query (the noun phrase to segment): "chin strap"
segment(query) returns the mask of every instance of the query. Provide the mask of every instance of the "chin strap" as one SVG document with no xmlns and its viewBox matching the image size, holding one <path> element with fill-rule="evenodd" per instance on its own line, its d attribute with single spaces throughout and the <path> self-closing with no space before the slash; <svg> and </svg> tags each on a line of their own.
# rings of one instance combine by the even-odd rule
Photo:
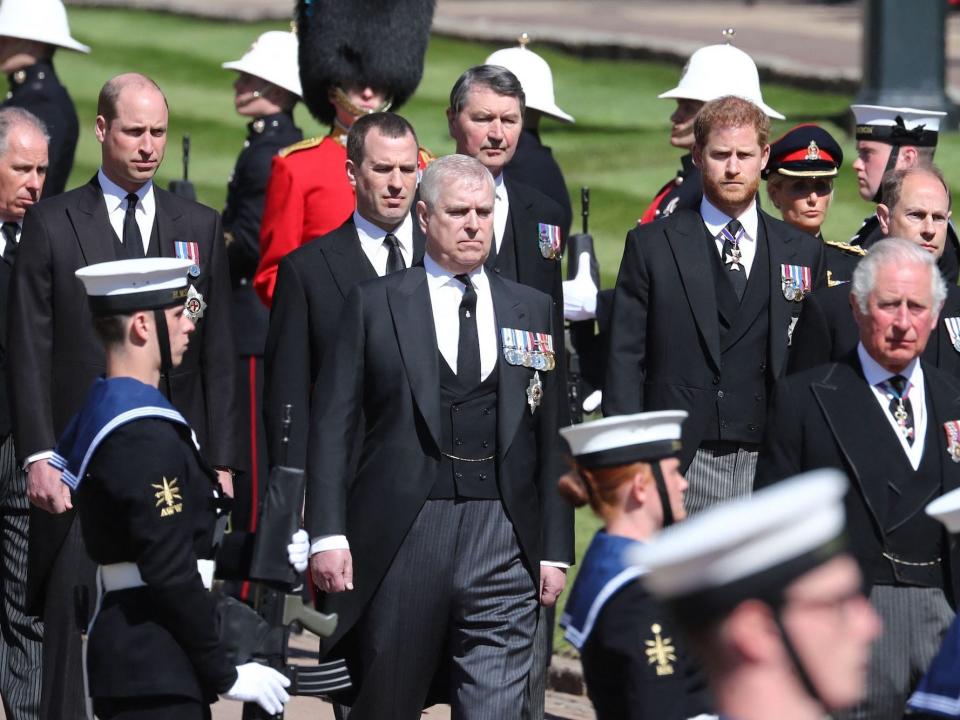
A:
<svg viewBox="0 0 960 720">
<path fill-rule="evenodd" d="M 783 624 L 779 608 L 773 607 L 773 616 L 788 656 L 807 694 L 823 707 L 823 701 L 814 685 L 799 656 L 794 645 L 790 639 L 786 629 Z"/>
<path fill-rule="evenodd" d="M 892 145 L 890 154 L 883 173 L 881 177 L 881 181 L 875 194 L 872 201 L 875 203 L 879 203 L 883 202 L 882 197 L 882 177 L 895 168 L 898 158 L 900 149 L 900 145 Z"/>
<path fill-rule="evenodd" d="M 335 87 L 332 93 L 332 102 L 356 118 L 369 114 L 380 112 L 385 112 L 391 108 L 393 103 L 393 97 L 388 98 L 382 105 L 377 108 L 369 110 L 359 107 L 350 101 L 343 89 Z"/>
<path fill-rule="evenodd" d="M 155 309 L 154 314 L 157 331 L 160 360 L 160 367 L 161 381 L 165 387 L 165 395 L 169 401 L 171 397 L 169 373 L 173 369 L 172 358 L 169 340 L 169 332 L 166 320 L 164 309 Z"/>
<path fill-rule="evenodd" d="M 661 469 L 659 460 L 653 460 L 650 465 L 660 499 L 663 510 L 663 528 L 673 525 L 675 521 L 669 496 L 664 478 Z"/>
</svg>

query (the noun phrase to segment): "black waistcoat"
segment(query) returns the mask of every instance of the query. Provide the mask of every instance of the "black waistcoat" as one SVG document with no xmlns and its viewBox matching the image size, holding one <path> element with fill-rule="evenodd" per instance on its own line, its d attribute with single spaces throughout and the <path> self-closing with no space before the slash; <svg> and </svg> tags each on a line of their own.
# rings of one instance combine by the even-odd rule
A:
<svg viewBox="0 0 960 720">
<path fill-rule="evenodd" d="M 927 402 L 927 428 L 923 455 L 918 469 L 914 470 L 891 428 L 884 441 L 876 443 L 878 453 L 882 453 L 890 473 L 884 478 L 876 478 L 876 482 L 885 482 L 887 495 L 887 512 L 884 520 L 884 545 L 886 553 L 905 562 L 894 562 L 886 558 L 877 565 L 877 575 L 874 579 L 875 584 L 932 587 L 944 587 L 943 562 L 928 564 L 939 558 L 944 559 L 943 530 L 940 523 L 924 513 L 925 506 L 942 492 L 941 481 L 942 473 L 938 434 L 940 427 L 932 414 L 932 406 Z"/>
<path fill-rule="evenodd" d="M 145 257 L 161 257 L 156 217 L 155 217 L 147 250 Z M 121 239 L 114 230 L 112 235 L 116 259 L 127 259 L 127 253 Z"/>
<path fill-rule="evenodd" d="M 496 366 L 487 378 L 473 388 L 465 388 L 441 355 L 440 360 L 440 381 L 442 412 L 442 459 L 439 473 L 430 494 L 431 499 L 449 498 L 500 499 L 496 468 L 496 445 L 498 370 Z"/>
<path fill-rule="evenodd" d="M 716 247 L 716 243 L 704 226 L 704 235 L 707 242 L 716 291 L 721 350 L 721 373 L 713 378 L 716 391 L 715 412 L 706 425 L 704 440 L 760 444 L 765 418 L 767 387 L 766 357 L 769 327 L 769 257 L 766 238 L 761 225 L 758 230 L 757 249 L 742 300 L 738 301 L 728 276 L 731 271 L 725 266 Z"/>
</svg>

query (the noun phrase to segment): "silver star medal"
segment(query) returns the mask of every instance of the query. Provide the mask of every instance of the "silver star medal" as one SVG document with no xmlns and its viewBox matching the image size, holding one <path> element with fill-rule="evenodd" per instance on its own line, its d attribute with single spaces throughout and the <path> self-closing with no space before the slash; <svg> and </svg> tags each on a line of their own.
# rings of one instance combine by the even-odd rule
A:
<svg viewBox="0 0 960 720">
<path fill-rule="evenodd" d="M 738 246 L 733 246 L 731 252 L 725 255 L 725 263 L 729 266 L 731 271 L 739 271 L 741 262 L 742 254 Z"/>
<path fill-rule="evenodd" d="M 543 387 L 540 379 L 539 372 L 535 372 L 526 390 L 527 402 L 530 408 L 531 415 L 535 413 L 536 408 L 540 405 L 543 394 Z"/>
<path fill-rule="evenodd" d="M 188 293 L 184 308 L 184 314 L 195 322 L 202 318 L 207 307 L 207 304 L 202 296 L 191 283 Z"/>
</svg>

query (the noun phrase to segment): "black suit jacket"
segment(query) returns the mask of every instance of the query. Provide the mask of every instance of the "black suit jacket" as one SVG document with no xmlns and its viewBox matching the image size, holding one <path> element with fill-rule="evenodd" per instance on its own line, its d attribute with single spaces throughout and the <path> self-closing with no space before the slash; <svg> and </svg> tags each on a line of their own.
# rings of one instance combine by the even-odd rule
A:
<svg viewBox="0 0 960 720">
<path fill-rule="evenodd" d="M 761 488 L 804 471 L 828 467 L 844 471 L 852 483 L 845 502 L 848 535 L 852 552 L 871 578 L 871 570 L 882 562 L 882 542 L 891 467 L 876 450 L 877 442 L 899 443 L 864 377 L 857 353 L 853 351 L 841 360 L 781 379 L 776 388 L 765 438 L 758 462 L 755 488 Z M 960 388 L 952 378 L 922 361 L 929 422 L 934 424 L 935 448 L 925 447 L 925 452 L 941 452 L 941 486 L 944 493 L 960 486 L 960 464 L 950 461 L 943 424 L 960 418 Z M 947 593 L 953 604 L 960 589 L 960 556 L 958 546 L 945 538 L 944 547 L 950 547 L 948 571 L 952 586 Z"/>
<path fill-rule="evenodd" d="M 0 296 L 3 300 L 3 304 L 0 308 L 0 443 L 12 432 L 12 421 L 10 409 L 8 384 L 6 372 L 8 347 L 7 340 L 7 307 L 9 303 L 9 286 L 14 266 L 5 258 L 0 255 Z"/>
<path fill-rule="evenodd" d="M 311 536 L 346 534 L 354 560 L 354 591 L 326 596 L 326 610 L 340 613 L 336 633 L 323 644 L 329 652 L 356 623 L 431 490 L 441 464 L 441 402 L 439 358 L 425 270 L 419 266 L 356 286 L 347 297 L 339 323 L 339 336 L 323 362 L 315 390 L 308 459 L 305 523 Z M 509 365 L 498 352 L 497 467 L 502 499 L 535 584 L 541 560 L 573 561 L 572 509 L 559 496 L 556 485 L 561 472 L 557 428 L 557 404 L 564 402 L 562 377 L 556 370 L 539 373 L 543 383 L 543 403 L 531 414 L 525 393 L 535 370 Z M 497 326 L 549 333 L 551 329 L 550 300 L 541 293 L 489 274 Z M 358 416 L 363 412 L 366 424 L 359 469 L 352 467 L 351 457 Z"/>
<path fill-rule="evenodd" d="M 704 423 L 717 396 L 715 379 L 721 374 L 721 343 L 715 286 L 709 253 L 715 250 L 705 241 L 703 221 L 698 211 L 681 210 L 662 220 L 638 226 L 628 233 L 614 297 L 603 405 L 605 416 L 666 409 L 686 409 L 690 414 L 683 428 L 682 466 L 687 467 L 704 434 Z M 758 368 L 770 378 L 779 377 L 785 368 L 789 327 L 802 308 L 802 303 L 787 301 L 782 294 L 781 263 L 811 267 L 814 287 L 825 286 L 825 267 L 822 243 L 758 210 L 768 245 L 769 273 L 769 324 L 766 359 L 759 359 Z"/>
<path fill-rule="evenodd" d="M 41 119 L 46 126 L 50 136 L 49 149 L 49 165 L 42 193 L 44 199 L 63 193 L 72 169 L 79 132 L 78 117 L 71 97 L 59 80 L 50 61 L 42 60 L 9 76 L 10 94 L 0 107 L 18 107 L 29 111 Z"/>
<path fill-rule="evenodd" d="M 505 177 L 536 189 L 555 202 L 562 210 L 563 222 L 560 226 L 565 238 L 569 235 L 573 214 L 569 196 L 563 174 L 553 155 L 550 147 L 543 145 L 538 131 L 526 127 L 520 134 L 514 156 L 504 169 Z"/>
<path fill-rule="evenodd" d="M 352 217 L 335 230 L 300 247 L 283 258 L 279 265 L 265 353 L 264 415 L 270 464 L 305 468 L 311 393 L 324 353 L 340 334 L 339 318 L 345 298 L 355 284 L 378 277 L 362 248 Z M 413 244 L 413 264 L 421 262 L 424 250 L 424 235 L 414 219 Z M 289 442 L 285 452 L 282 448 L 283 422 L 287 403 L 292 406 Z"/>
<path fill-rule="evenodd" d="M 116 259 L 113 234 L 96 177 L 89 184 L 35 205 L 27 211 L 10 289 L 8 313 L 9 346 L 18 350 L 8 355 L 8 376 L 18 461 L 55 446 L 57 438 L 80 407 L 93 380 L 105 370 L 105 353 L 94 331 L 84 288 L 74 274 L 80 267 Z M 170 372 L 171 401 L 184 415 L 196 433 L 204 456 L 213 466 L 239 467 L 236 442 L 235 357 L 230 318 L 230 289 L 219 215 L 214 211 L 155 187 L 156 209 L 155 226 L 162 256 L 175 257 L 174 242 L 180 240 L 198 243 L 200 275 L 189 279 L 209 305 L 193 336 L 181 366 Z M 56 517 L 31 506 L 29 593 L 34 602 L 72 519 L 72 511 Z"/>
<path fill-rule="evenodd" d="M 859 333 L 850 304 L 850 284 L 845 284 L 819 290 L 806 299 L 804 310 L 794 330 L 786 373 L 791 374 L 812 368 L 825 363 L 837 361 L 849 354 L 858 345 Z M 937 328 L 931 335 L 922 357 L 927 362 L 954 377 L 960 378 L 960 350 L 954 347 L 944 319 L 951 317 L 960 317 L 960 288 L 948 284 L 946 300 L 939 316 Z"/>
</svg>

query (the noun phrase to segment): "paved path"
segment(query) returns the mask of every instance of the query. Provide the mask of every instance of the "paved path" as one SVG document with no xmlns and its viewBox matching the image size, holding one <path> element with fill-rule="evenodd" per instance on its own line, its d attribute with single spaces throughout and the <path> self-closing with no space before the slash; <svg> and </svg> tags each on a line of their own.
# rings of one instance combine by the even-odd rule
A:
<svg viewBox="0 0 960 720">
<path fill-rule="evenodd" d="M 737 29 L 735 43 L 753 56 L 766 74 L 817 86 L 852 91 L 860 79 L 862 1 L 822 3 L 799 0 L 670 0 L 495 0 L 438 0 L 434 23 L 435 31 L 444 35 L 509 44 L 524 30 L 537 42 L 548 42 L 589 55 L 655 57 L 682 63 L 696 47 L 722 41 L 721 30 L 731 25 Z M 292 2 L 274 0 L 67 0 L 68 4 L 142 7 L 198 16 L 247 20 L 288 20 Z M 950 13 L 947 33 L 948 87 L 954 97 L 960 98 L 960 13 Z"/>
</svg>

